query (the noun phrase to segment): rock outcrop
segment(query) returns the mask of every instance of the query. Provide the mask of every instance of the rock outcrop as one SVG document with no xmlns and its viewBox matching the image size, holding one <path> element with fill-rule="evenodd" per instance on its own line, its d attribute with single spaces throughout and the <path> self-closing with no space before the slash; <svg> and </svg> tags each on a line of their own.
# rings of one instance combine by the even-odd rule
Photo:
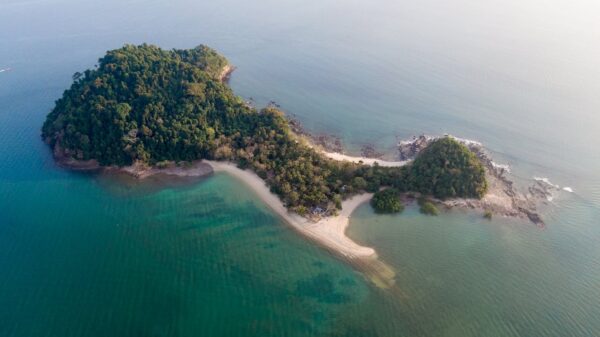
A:
<svg viewBox="0 0 600 337">
<path fill-rule="evenodd" d="M 462 207 L 485 210 L 501 216 L 524 218 L 541 227 L 545 226 L 542 218 L 538 212 L 537 206 L 540 201 L 545 201 L 548 197 L 549 189 L 538 181 L 529 189 L 529 193 L 521 193 L 509 177 L 510 169 L 507 165 L 500 165 L 494 162 L 481 143 L 446 135 L 455 139 L 465 145 L 480 159 L 486 170 L 486 178 L 488 182 L 488 191 L 482 199 L 464 199 L 434 200 L 447 207 Z M 436 137 L 421 135 L 410 140 L 398 142 L 399 158 L 402 160 L 413 160 L 417 154 L 429 145 Z"/>
</svg>

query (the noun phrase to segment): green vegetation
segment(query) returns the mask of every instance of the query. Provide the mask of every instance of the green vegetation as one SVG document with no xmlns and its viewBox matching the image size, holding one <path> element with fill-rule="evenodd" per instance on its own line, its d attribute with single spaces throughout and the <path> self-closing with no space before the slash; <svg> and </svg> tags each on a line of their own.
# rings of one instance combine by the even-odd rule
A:
<svg viewBox="0 0 600 337">
<path fill-rule="evenodd" d="M 186 161 L 206 157 L 216 148 L 219 137 L 231 135 L 251 125 L 246 108 L 241 100 L 233 95 L 231 90 L 218 81 L 215 75 L 226 60 L 208 48 L 203 46 L 190 50 L 165 51 L 157 47 L 145 45 L 139 47 L 128 45 L 120 49 L 110 51 L 100 60 L 97 68 L 74 76 L 75 81 L 57 102 L 43 126 L 43 136 L 52 145 L 58 143 L 79 159 L 96 159 L 103 165 L 128 165 L 137 160 L 152 163 L 168 160 Z"/>
<path fill-rule="evenodd" d="M 204 71 L 214 79 L 221 79 L 223 69 L 229 64 L 226 58 L 216 52 L 215 50 L 203 45 L 202 45 L 190 50 L 180 50 L 175 52 L 181 55 L 182 59 L 189 63 L 198 67 Z"/>
<path fill-rule="evenodd" d="M 404 211 L 404 206 L 401 202 L 398 190 L 393 188 L 389 188 L 384 190 L 376 192 L 371 200 L 371 204 L 374 209 L 376 213 L 396 213 Z"/>
<path fill-rule="evenodd" d="M 184 162 L 199 159 L 228 160 L 255 171 L 283 201 L 287 207 L 301 214 L 335 214 L 347 196 L 364 191 L 376 192 L 383 186 L 391 186 L 403 192 L 412 190 L 441 197 L 462 196 L 481 196 L 485 190 L 485 180 L 481 166 L 475 157 L 461 145 L 448 139 L 437 141 L 416 160 L 414 167 L 390 168 L 333 161 L 321 155 L 291 131 L 288 121 L 282 112 L 272 107 L 257 111 L 248 106 L 219 80 L 223 69 L 228 63 L 226 59 L 210 48 L 203 46 L 188 50 L 163 50 L 158 47 L 144 44 L 139 46 L 127 45 L 120 49 L 109 51 L 99 62 L 97 68 L 73 75 L 74 83 L 64 93 L 48 116 L 42 128 L 42 136 L 49 145 L 65 152 L 67 156 L 82 160 L 95 159 L 102 165 L 126 166 L 136 162 L 143 162 L 151 165 L 164 166 L 170 161 Z"/>
<path fill-rule="evenodd" d="M 434 141 L 418 155 L 411 168 L 410 181 L 409 185 L 414 190 L 426 195 L 432 195 L 438 198 L 465 197 L 481 198 L 487 190 L 487 184 L 484 167 L 475 155 L 464 145 L 449 137 L 444 137 Z"/>
<path fill-rule="evenodd" d="M 428 201 L 423 201 L 420 205 L 420 211 L 422 214 L 436 216 L 439 214 L 439 210 L 437 208 L 432 202 Z"/>
</svg>

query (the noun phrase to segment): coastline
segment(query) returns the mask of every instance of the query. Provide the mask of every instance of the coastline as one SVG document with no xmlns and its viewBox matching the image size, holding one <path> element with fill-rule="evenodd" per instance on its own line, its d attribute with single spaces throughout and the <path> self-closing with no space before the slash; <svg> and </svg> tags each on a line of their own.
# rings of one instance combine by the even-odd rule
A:
<svg viewBox="0 0 600 337">
<path fill-rule="evenodd" d="M 86 171 L 117 172 L 124 173 L 141 180 L 156 175 L 164 175 L 180 177 L 201 177 L 208 176 L 216 172 L 225 173 L 247 185 L 259 198 L 263 202 L 293 229 L 306 238 L 311 240 L 333 254 L 347 261 L 359 270 L 363 272 L 366 277 L 378 287 L 383 288 L 391 288 L 395 283 L 395 271 L 379 259 L 375 250 L 370 247 L 361 246 L 346 236 L 346 230 L 349 224 L 350 217 L 354 210 L 371 199 L 373 193 L 365 193 L 354 196 L 342 202 L 342 209 L 338 215 L 323 218 L 316 222 L 312 221 L 293 212 L 289 212 L 277 195 L 272 193 L 262 178 L 252 171 L 241 169 L 231 162 L 221 162 L 206 160 L 199 160 L 183 165 L 178 165 L 174 162 L 168 162 L 162 167 L 150 166 L 137 162 L 132 165 L 123 167 L 101 167 L 96 160 L 88 161 L 83 161 L 71 158 L 58 148 L 55 152 L 55 158 L 60 166 L 75 170 Z M 369 163 L 368 158 L 343 156 L 357 161 L 365 159 Z M 382 165 L 398 165 L 396 163 L 377 160 Z"/>
<path fill-rule="evenodd" d="M 545 225 L 537 206 L 539 202 L 545 200 L 550 195 L 547 187 L 539 185 L 529 187 L 528 192 L 524 193 L 518 189 L 510 177 L 511 171 L 509 166 L 494 162 L 481 143 L 473 140 L 460 138 L 450 135 L 443 135 L 452 138 L 464 145 L 475 154 L 484 166 L 488 189 L 484 196 L 480 199 L 458 198 L 443 200 L 432 198 L 433 201 L 447 208 L 452 208 L 456 207 L 466 209 L 478 210 L 505 217 L 510 217 L 528 220 L 542 229 Z M 398 145 L 401 160 L 409 160 L 413 159 L 434 140 L 441 137 L 421 135 L 410 140 L 400 141 Z"/>
<path fill-rule="evenodd" d="M 137 162 L 132 165 L 123 167 L 109 167 L 105 169 L 108 171 L 114 171 L 126 173 L 138 179 L 144 179 L 151 176 L 160 174 L 165 175 L 181 177 L 202 177 L 213 173 L 212 167 L 201 160 L 197 160 L 182 166 L 170 161 L 166 166 L 161 168 L 150 166 Z"/>
<path fill-rule="evenodd" d="M 301 233 L 346 258 L 351 259 L 376 257 L 376 253 L 373 248 L 361 246 L 350 239 L 345 235 L 345 231 L 349 223 L 349 218 L 351 214 L 357 207 L 370 200 L 372 194 L 366 193 L 354 196 L 342 202 L 342 209 L 339 215 L 331 217 L 324 218 L 316 222 L 313 222 L 297 214 L 287 210 L 277 195 L 273 194 L 261 178 L 252 171 L 239 169 L 235 164 L 228 162 L 218 162 L 205 160 L 213 169 L 216 172 L 224 172 L 241 181 L 251 188 L 264 203 L 268 206 L 290 225 Z"/>
<path fill-rule="evenodd" d="M 114 166 L 101 166 L 98 161 L 94 159 L 86 160 L 80 160 L 72 158 L 67 151 L 63 150 L 57 143 L 53 151 L 55 162 L 59 167 L 69 169 L 74 171 L 87 172 L 125 173 L 137 179 L 144 179 L 156 175 L 164 175 L 175 176 L 184 178 L 201 177 L 207 176 L 213 173 L 213 167 L 202 160 L 198 160 L 180 165 L 174 162 L 167 162 L 163 167 L 151 166 L 140 162 L 136 162 L 131 165 L 122 167 Z"/>
<path fill-rule="evenodd" d="M 354 210 L 371 199 L 372 193 L 365 193 L 354 196 L 342 202 L 342 209 L 338 215 L 326 217 L 314 222 L 293 212 L 289 212 L 277 195 L 271 192 L 263 179 L 251 170 L 242 170 L 232 163 L 206 160 L 198 160 L 181 165 L 174 162 L 164 163 L 161 167 L 151 166 L 138 162 L 126 167 L 101 167 L 95 160 L 81 161 L 74 159 L 58 149 L 54 149 L 58 165 L 76 170 L 81 170 L 125 173 L 139 179 L 143 179 L 156 175 L 165 175 L 186 178 L 208 176 L 216 172 L 223 172 L 244 183 L 291 228 L 333 254 L 345 260 L 366 276 L 372 283 L 381 288 L 391 288 L 395 283 L 395 271 L 379 259 L 375 249 L 358 244 L 345 235 L 349 223 L 349 219 Z M 431 200 L 448 208 L 454 207 L 485 211 L 489 210 L 498 215 L 512 217 L 527 218 L 542 228 L 543 224 L 538 215 L 525 206 L 520 197 L 513 189 L 512 185 L 498 170 L 487 165 L 486 174 L 490 187 L 483 199 L 468 199 L 458 198 L 446 200 Z M 371 165 L 376 162 L 381 166 L 403 166 L 411 162 L 411 159 L 395 162 L 356 156 L 349 156 L 334 152 L 320 151 L 323 155 L 334 160 L 344 160 Z"/>
<path fill-rule="evenodd" d="M 56 144 L 54 151 L 54 156 L 59 166 L 78 171 L 122 172 L 138 179 L 143 179 L 156 175 L 165 175 L 186 178 L 206 177 L 216 171 L 225 171 L 245 182 L 280 216 L 307 237 L 311 237 L 324 246 L 340 255 L 351 258 L 375 255 L 374 251 L 357 245 L 347 238 L 342 240 L 349 216 L 356 207 L 370 198 L 370 194 L 357 195 L 342 202 L 342 210 L 338 216 L 322 218 L 319 222 L 310 224 L 311 221 L 297 214 L 287 211 L 278 197 L 270 192 L 264 181 L 253 172 L 238 169 L 234 164 L 204 160 L 198 160 L 184 164 L 172 162 L 163 163 L 162 167 L 152 166 L 137 162 L 127 167 L 102 167 L 95 159 L 85 161 L 74 159 L 71 154 Z M 544 227 L 544 222 L 537 211 L 535 195 L 526 195 L 517 191 L 513 183 L 504 175 L 509 171 L 494 164 L 483 151 L 480 144 L 470 145 L 470 149 L 476 153 L 486 168 L 486 178 L 489 184 L 487 193 L 480 199 L 456 198 L 442 200 L 431 198 L 432 201 L 446 208 L 460 208 L 478 211 L 489 211 L 500 216 L 527 219 L 539 227 Z M 329 159 L 371 165 L 377 164 L 383 167 L 399 167 L 409 164 L 416 155 L 433 137 L 426 138 L 422 140 L 416 139 L 411 142 L 405 142 L 404 146 L 411 146 L 409 154 L 404 154 L 401 161 L 389 161 L 361 156 L 351 156 L 336 152 L 329 152 L 319 147 L 312 146 Z M 418 146 L 413 146 L 414 141 L 419 141 Z M 359 204 L 353 204 L 359 200 Z"/>
<path fill-rule="evenodd" d="M 371 199 L 373 193 L 365 193 L 354 196 L 342 202 L 342 209 L 338 215 L 326 217 L 314 222 L 295 213 L 289 212 L 277 195 L 273 194 L 269 189 L 262 178 L 252 171 L 239 169 L 234 163 L 205 160 L 199 160 L 183 165 L 178 165 L 174 162 L 169 162 L 163 167 L 150 166 L 137 162 L 130 166 L 120 167 L 113 166 L 103 167 L 95 160 L 83 161 L 75 159 L 65 154 L 58 146 L 54 152 L 56 161 L 59 166 L 77 171 L 124 173 L 141 180 L 156 175 L 166 175 L 184 178 L 191 177 L 202 177 L 221 172 L 229 175 L 247 185 L 259 198 L 263 202 L 293 229 L 306 238 L 352 265 L 377 287 L 387 289 L 393 287 L 395 283 L 395 271 L 389 266 L 379 259 L 374 248 L 359 245 L 347 236 L 346 232 L 351 214 L 361 205 Z M 356 160 L 369 159 L 360 157 L 347 157 Z"/>
<path fill-rule="evenodd" d="M 537 204 L 536 196 L 528 195 L 523 194 L 516 190 L 514 184 L 503 175 L 499 174 L 496 170 L 486 167 L 486 178 L 488 182 L 488 190 L 484 196 L 480 199 L 457 198 L 445 200 L 434 199 L 432 200 L 448 208 L 454 208 L 454 207 L 492 212 L 492 214 L 505 217 L 522 219 L 527 220 L 540 228 L 544 228 L 545 224 L 537 209 L 536 202 Z"/>
<path fill-rule="evenodd" d="M 225 173 L 247 185 L 258 197 L 293 229 L 302 235 L 334 254 L 347 261 L 363 272 L 366 277 L 378 287 L 387 289 L 395 285 L 395 271 L 389 266 L 379 259 L 376 252 L 373 248 L 359 245 L 346 235 L 346 230 L 349 224 L 349 219 L 354 210 L 364 203 L 370 201 L 372 193 L 365 193 L 354 196 L 342 202 L 342 209 L 338 215 L 325 218 L 315 222 L 287 210 L 277 195 L 273 194 L 262 179 L 252 171 L 241 169 L 231 162 L 220 162 L 205 160 L 203 161 L 211 166 L 215 172 Z"/>
<path fill-rule="evenodd" d="M 227 82 L 235 69 L 235 66 L 228 64 L 224 66 L 221 72 L 218 77 L 218 80 L 222 82 Z"/>
<path fill-rule="evenodd" d="M 400 167 L 405 165 L 411 162 L 410 160 L 398 161 L 388 161 L 375 158 L 371 158 L 345 155 L 341 153 L 335 152 L 331 152 L 321 151 L 323 155 L 331 159 L 339 161 L 347 161 L 355 163 L 361 163 L 368 165 L 373 165 L 377 164 L 383 167 Z"/>
</svg>

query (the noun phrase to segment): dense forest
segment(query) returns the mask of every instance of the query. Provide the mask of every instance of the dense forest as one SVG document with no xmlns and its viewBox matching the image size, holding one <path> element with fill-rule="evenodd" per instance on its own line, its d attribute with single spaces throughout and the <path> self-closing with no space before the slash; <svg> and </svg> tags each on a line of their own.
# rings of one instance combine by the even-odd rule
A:
<svg viewBox="0 0 600 337">
<path fill-rule="evenodd" d="M 361 191 L 377 192 L 382 186 L 392 186 L 400 191 L 417 191 L 443 198 L 456 196 L 481 197 L 486 189 L 484 170 L 475 156 L 464 146 L 449 138 L 434 141 L 415 161 L 414 165 L 400 168 L 372 166 L 334 161 L 323 156 L 290 130 L 288 119 L 280 110 L 270 107 L 258 111 L 247 106 L 220 79 L 222 70 L 229 62 L 209 47 L 203 46 L 188 50 L 165 50 L 146 44 L 138 46 L 127 45 L 120 49 L 109 51 L 98 63 L 95 69 L 75 74 L 73 84 L 56 103 L 43 125 L 42 136 L 50 146 L 62 149 L 69 156 L 79 160 L 97 159 L 101 165 L 126 166 L 138 161 L 154 166 L 166 161 L 189 161 L 197 159 L 227 160 L 236 162 L 240 167 L 254 170 L 284 202 L 287 207 L 301 214 L 312 212 L 332 214 L 341 207 L 341 199 Z"/>
</svg>

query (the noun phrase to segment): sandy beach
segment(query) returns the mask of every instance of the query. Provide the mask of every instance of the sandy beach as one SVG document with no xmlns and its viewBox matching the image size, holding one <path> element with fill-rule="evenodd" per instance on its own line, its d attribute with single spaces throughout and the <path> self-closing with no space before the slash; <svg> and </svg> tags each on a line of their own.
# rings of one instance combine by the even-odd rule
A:
<svg viewBox="0 0 600 337">
<path fill-rule="evenodd" d="M 241 170 L 232 163 L 210 161 L 204 160 L 212 166 L 215 172 L 224 172 L 240 180 L 250 187 L 258 195 L 261 200 L 280 216 L 290 225 L 303 234 L 344 257 L 352 259 L 356 258 L 375 257 L 375 250 L 369 247 L 360 246 L 345 235 L 345 231 L 348 225 L 350 214 L 359 206 L 370 199 L 372 195 L 368 193 L 355 196 L 347 200 L 342 203 L 342 210 L 338 216 L 325 218 L 317 222 L 313 222 L 297 214 L 288 211 L 284 206 L 277 195 L 271 193 L 269 189 L 262 179 L 253 172 L 248 170 Z"/>
<path fill-rule="evenodd" d="M 361 162 L 367 165 L 373 165 L 376 163 L 381 166 L 388 167 L 397 167 L 404 166 L 411 161 L 387 161 L 375 158 L 368 158 L 364 157 L 350 156 L 335 152 L 327 152 L 323 151 L 322 154 L 329 158 L 340 161 L 349 161 L 355 163 Z"/>
</svg>

